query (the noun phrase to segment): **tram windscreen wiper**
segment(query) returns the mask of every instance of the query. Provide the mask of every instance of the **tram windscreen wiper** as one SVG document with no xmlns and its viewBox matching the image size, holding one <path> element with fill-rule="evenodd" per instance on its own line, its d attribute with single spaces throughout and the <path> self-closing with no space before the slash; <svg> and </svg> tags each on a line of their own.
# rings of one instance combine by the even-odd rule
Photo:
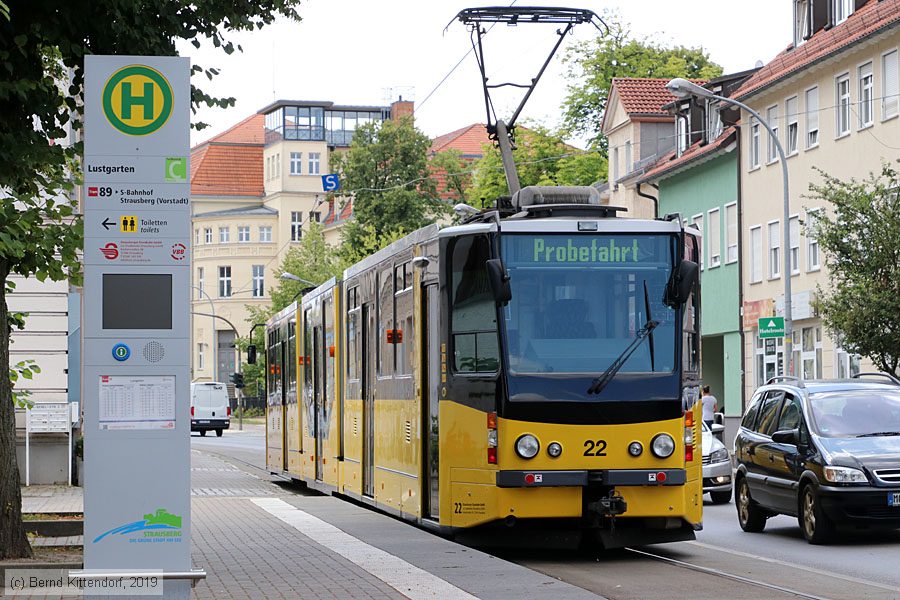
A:
<svg viewBox="0 0 900 600">
<path fill-rule="evenodd" d="M 654 348 L 652 338 L 652 332 L 660 323 L 651 319 L 649 308 L 649 297 L 647 291 L 646 281 L 644 280 L 645 302 L 647 321 L 637 333 L 629 345 L 605 371 L 602 375 L 593 380 L 592 384 L 587 391 L 588 394 L 599 394 L 613 378 L 624 365 L 645 337 L 651 336 L 651 344 L 650 348 L 651 360 L 651 369 L 654 369 Z"/>
</svg>

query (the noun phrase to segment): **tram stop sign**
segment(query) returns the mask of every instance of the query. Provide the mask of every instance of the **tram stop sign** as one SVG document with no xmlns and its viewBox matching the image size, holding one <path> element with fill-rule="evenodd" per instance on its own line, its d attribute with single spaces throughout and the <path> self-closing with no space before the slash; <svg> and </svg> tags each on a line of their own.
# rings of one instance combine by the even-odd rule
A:
<svg viewBox="0 0 900 600">
<path fill-rule="evenodd" d="M 764 317 L 758 319 L 758 336 L 760 339 L 775 338 L 780 338 L 785 336 L 785 330 L 784 317 Z"/>
</svg>

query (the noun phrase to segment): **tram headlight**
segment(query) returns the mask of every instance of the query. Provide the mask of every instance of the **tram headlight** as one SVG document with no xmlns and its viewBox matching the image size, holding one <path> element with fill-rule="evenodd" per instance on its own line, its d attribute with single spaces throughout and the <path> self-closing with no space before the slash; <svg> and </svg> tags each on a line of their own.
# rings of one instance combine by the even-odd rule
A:
<svg viewBox="0 0 900 600">
<path fill-rule="evenodd" d="M 643 447 L 641 443 L 637 441 L 629 443 L 628 450 L 629 454 L 634 457 L 637 457 L 641 455 L 643 451 Z"/>
<path fill-rule="evenodd" d="M 653 438 L 651 444 L 651 450 L 654 455 L 659 458 L 667 458 L 672 455 L 675 449 L 675 441 L 668 433 L 660 433 Z"/>
<path fill-rule="evenodd" d="M 540 447 L 538 439 L 533 434 L 524 434 L 517 439 L 515 445 L 516 452 L 521 458 L 530 459 L 535 457 L 539 451 Z"/>
<path fill-rule="evenodd" d="M 562 447 L 558 442 L 553 442 L 548 445 L 547 450 L 549 456 L 555 458 L 560 456 L 562 452 Z"/>
</svg>

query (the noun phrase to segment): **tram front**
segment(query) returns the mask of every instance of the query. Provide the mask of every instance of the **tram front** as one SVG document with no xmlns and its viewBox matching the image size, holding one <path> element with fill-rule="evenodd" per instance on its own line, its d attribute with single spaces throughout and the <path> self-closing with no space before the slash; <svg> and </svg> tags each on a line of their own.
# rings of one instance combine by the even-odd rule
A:
<svg viewBox="0 0 900 600">
<path fill-rule="evenodd" d="M 447 330 L 451 353 L 445 392 L 452 401 L 442 403 L 442 459 L 451 483 L 447 497 L 454 528 L 502 520 L 508 526 L 559 528 L 573 525 L 597 535 L 605 547 L 692 539 L 701 522 L 702 488 L 697 406 L 699 358 L 699 292 L 696 286 L 697 231 L 685 231 L 678 220 L 616 219 L 614 210 L 591 201 L 550 203 L 545 195 L 534 194 L 514 217 L 445 230 Z M 483 456 L 472 456 L 472 447 L 483 448 Z"/>
</svg>

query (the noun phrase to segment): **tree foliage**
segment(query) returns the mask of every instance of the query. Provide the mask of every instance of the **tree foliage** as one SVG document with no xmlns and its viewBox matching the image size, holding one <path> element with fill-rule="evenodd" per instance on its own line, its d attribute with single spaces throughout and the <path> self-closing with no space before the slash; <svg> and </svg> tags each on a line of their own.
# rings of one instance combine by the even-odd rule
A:
<svg viewBox="0 0 900 600">
<path fill-rule="evenodd" d="M 472 184 L 471 163 L 462 158 L 462 153 L 456 149 L 451 149 L 434 154 L 430 159 L 431 172 L 436 179 L 443 179 L 443 189 L 437 191 L 442 192 L 445 198 L 460 202 L 465 201 L 468 191 Z"/>
<path fill-rule="evenodd" d="M 881 371 L 900 376 L 900 243 L 900 182 L 897 170 L 889 164 L 884 164 L 879 175 L 872 174 L 865 180 L 842 181 L 820 171 L 825 182 L 818 185 L 812 184 L 810 197 L 833 210 L 833 215 L 825 215 L 820 210 L 807 226 L 824 252 L 829 273 L 828 290 L 819 286 L 817 306 L 826 326 L 841 337 L 841 346 L 851 352 L 869 357 Z"/>
<path fill-rule="evenodd" d="M 529 128 L 519 127 L 516 132 L 516 147 L 513 152 L 521 186 L 538 185 L 589 185 L 606 177 L 607 169 L 607 158 L 597 151 L 583 151 L 565 143 L 560 134 L 551 132 L 545 127 L 532 124 Z M 474 171 L 472 187 L 468 191 L 469 202 L 477 208 L 492 205 L 498 196 L 509 194 L 499 150 L 496 146 L 485 144 L 483 148 L 483 156 L 471 166 Z"/>
<path fill-rule="evenodd" d="M 342 187 L 352 193 L 354 219 L 342 228 L 342 243 L 352 255 L 364 242 L 368 228 L 379 238 L 400 230 L 413 231 L 431 222 L 446 211 L 445 205 L 437 199 L 435 182 L 428 164 L 428 151 L 431 145 L 431 139 L 415 127 L 409 118 L 396 121 L 372 122 L 356 128 L 350 149 L 338 158 L 338 168 L 342 175 Z"/>
<path fill-rule="evenodd" d="M 570 83 L 567 95 L 563 102 L 564 126 L 567 133 L 588 136 L 592 144 L 605 148 L 605 139 L 600 133 L 600 123 L 605 111 L 612 81 L 615 77 L 625 77 L 709 79 L 722 74 L 722 67 L 711 61 L 707 52 L 701 47 L 690 48 L 683 46 L 667 47 L 647 37 L 637 39 L 632 36 L 629 25 L 622 23 L 618 15 L 608 15 L 609 34 L 575 44 L 568 50 L 564 60 L 569 66 L 568 76 Z"/>
<path fill-rule="evenodd" d="M 79 276 L 77 251 L 83 236 L 82 223 L 67 199 L 79 181 L 77 162 L 82 144 L 54 143 L 73 138 L 68 131 L 81 129 L 85 54 L 153 55 L 175 56 L 177 39 L 189 40 L 197 47 L 207 40 L 229 54 L 238 48 L 224 37 L 231 32 L 261 28 L 279 16 L 300 19 L 295 9 L 300 0 L 207 0 L 203 2 L 173 2 L 169 0 L 73 0 L 64 3 L 48 0 L 21 0 L 0 5 L 0 208 L 0 558 L 30 556 L 30 551 L 21 521 L 21 500 L 15 446 L 15 424 L 9 360 L 9 327 L 1 325 L 16 322 L 6 308 L 7 278 L 10 274 L 56 280 Z M 234 98 L 215 98 L 192 85 L 192 105 L 233 106 Z M 203 74 L 210 80 L 219 70 L 193 65 L 192 74 Z"/>
</svg>

